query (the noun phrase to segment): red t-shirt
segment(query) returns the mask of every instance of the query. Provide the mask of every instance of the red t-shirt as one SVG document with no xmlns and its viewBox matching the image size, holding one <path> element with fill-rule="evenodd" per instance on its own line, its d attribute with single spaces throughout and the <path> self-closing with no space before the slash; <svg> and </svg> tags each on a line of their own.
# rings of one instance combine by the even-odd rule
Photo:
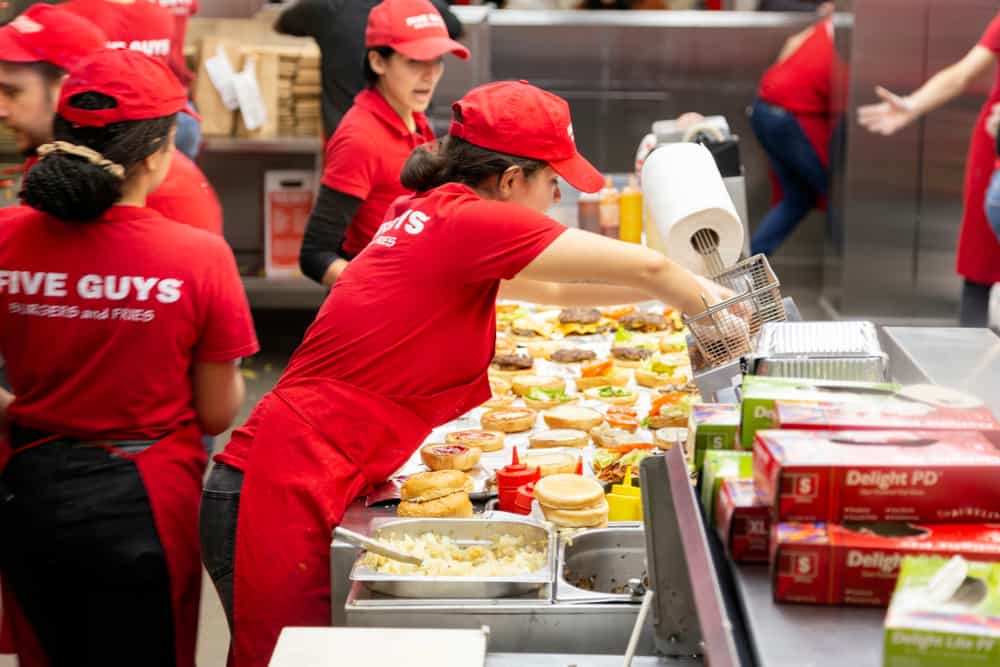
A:
<svg viewBox="0 0 1000 667">
<path fill-rule="evenodd" d="M 193 79 L 193 75 L 187 67 L 184 52 L 187 24 L 190 17 L 195 15 L 199 10 L 198 0 L 157 0 L 159 6 L 170 12 L 174 19 L 174 28 L 169 59 L 169 65 L 183 86 L 188 87 Z"/>
<path fill-rule="evenodd" d="M 333 378 L 381 395 L 418 412 L 432 426 L 445 422 L 458 406 L 438 405 L 415 407 L 413 403 L 458 386 L 481 381 L 488 397 L 487 370 L 494 353 L 496 296 L 501 279 L 512 279 L 557 238 L 566 228 L 542 214 L 516 204 L 485 200 L 463 185 L 451 184 L 394 203 L 380 232 L 342 273 L 279 381 L 278 387 L 312 377 Z M 255 412 L 248 423 L 236 432 L 219 460 L 240 469 L 244 464 L 259 415 Z"/>
<path fill-rule="evenodd" d="M 16 399 L 7 412 L 11 420 L 24 426 L 78 437 L 151 438 L 161 436 L 195 419 L 191 375 L 194 362 L 224 362 L 253 354 L 258 348 L 250 312 L 231 250 L 220 236 L 173 223 L 149 208 L 116 206 L 94 223 L 63 222 L 26 206 L 0 210 L 0 347 Z"/>
<path fill-rule="evenodd" d="M 221 205 L 213 188 L 197 165 L 179 151 L 174 151 L 171 165 L 163 182 L 147 199 L 147 206 L 169 219 L 221 235 L 223 230 L 223 214 Z"/>
<path fill-rule="evenodd" d="M 88 19 L 100 28 L 106 35 L 108 48 L 126 48 L 139 51 L 169 64 L 174 41 L 174 16 L 151 0 L 135 0 L 129 3 L 113 2 L 106 0 L 72 0 L 62 6 Z"/>
<path fill-rule="evenodd" d="M 414 148 L 435 139 L 423 114 L 415 113 L 416 132 L 410 132 L 398 115 L 380 93 L 370 87 L 357 95 L 351 108 L 344 117 L 326 146 L 322 184 L 332 189 L 363 200 L 346 232 L 342 250 L 353 256 L 360 252 L 368 243 L 383 220 L 389 205 L 399 197 L 411 193 L 400 184 L 400 174 L 403 166 Z"/>
</svg>

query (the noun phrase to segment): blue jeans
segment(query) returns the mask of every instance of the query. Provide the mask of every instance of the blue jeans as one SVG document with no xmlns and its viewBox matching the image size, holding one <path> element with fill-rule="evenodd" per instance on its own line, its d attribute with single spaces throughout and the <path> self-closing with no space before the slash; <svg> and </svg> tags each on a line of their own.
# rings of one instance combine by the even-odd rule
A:
<svg viewBox="0 0 1000 667">
<path fill-rule="evenodd" d="M 753 131 L 768 155 L 770 164 L 776 174 L 782 189 L 782 200 L 767 213 L 751 237 L 751 252 L 769 254 L 775 251 L 814 207 L 819 196 L 828 194 L 828 173 L 798 122 L 788 111 L 759 100 L 754 102 L 750 119 Z"/>
<path fill-rule="evenodd" d="M 193 161 L 195 160 L 200 150 L 201 132 L 200 121 L 186 113 L 182 112 L 177 115 L 177 124 L 175 140 L 175 145 L 178 150 Z M 193 104 L 189 102 L 188 107 L 193 110 L 194 108 Z"/>
<path fill-rule="evenodd" d="M 989 186 L 987 190 L 984 204 L 986 216 L 992 230 L 999 242 L 1000 240 L 1000 169 L 996 169 L 993 174 Z"/>
</svg>

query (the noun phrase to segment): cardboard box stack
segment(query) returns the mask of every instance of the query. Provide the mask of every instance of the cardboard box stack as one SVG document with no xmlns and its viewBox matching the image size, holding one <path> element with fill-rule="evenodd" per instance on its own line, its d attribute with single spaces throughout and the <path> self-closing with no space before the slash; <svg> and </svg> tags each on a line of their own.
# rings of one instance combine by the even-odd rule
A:
<svg viewBox="0 0 1000 667">
<path fill-rule="evenodd" d="M 943 388 L 747 377 L 744 386 L 741 426 L 742 444 L 752 444 L 752 476 L 727 459 L 737 452 L 706 452 L 702 481 L 702 503 L 734 561 L 770 563 L 775 601 L 818 604 L 888 605 L 902 560 L 908 555 L 923 554 L 944 558 L 959 555 L 974 561 L 1000 561 L 1000 421 L 976 399 Z M 770 538 L 765 556 L 761 532 L 766 528 Z"/>
<path fill-rule="evenodd" d="M 278 100 L 278 132 L 280 136 L 322 136 L 321 80 L 320 60 L 317 53 L 289 52 L 281 54 L 279 67 Z"/>
</svg>

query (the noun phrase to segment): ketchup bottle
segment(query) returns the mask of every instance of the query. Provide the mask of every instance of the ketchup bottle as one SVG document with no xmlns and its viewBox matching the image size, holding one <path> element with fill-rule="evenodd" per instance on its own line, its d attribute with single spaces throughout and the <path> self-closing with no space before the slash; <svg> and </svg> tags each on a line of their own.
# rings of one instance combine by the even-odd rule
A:
<svg viewBox="0 0 1000 667">
<path fill-rule="evenodd" d="M 516 448 L 514 448 L 511 463 L 498 470 L 496 474 L 499 500 L 498 507 L 501 511 L 517 513 L 524 513 L 517 510 L 516 500 L 519 487 L 537 481 L 540 476 L 538 467 L 529 468 L 526 464 L 520 464 Z"/>
</svg>

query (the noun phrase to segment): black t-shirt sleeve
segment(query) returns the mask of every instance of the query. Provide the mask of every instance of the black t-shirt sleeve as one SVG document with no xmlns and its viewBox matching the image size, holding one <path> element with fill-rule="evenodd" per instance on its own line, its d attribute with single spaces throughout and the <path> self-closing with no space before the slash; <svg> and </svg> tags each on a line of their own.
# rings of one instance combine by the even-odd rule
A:
<svg viewBox="0 0 1000 667">
<path fill-rule="evenodd" d="M 300 251 L 300 268 L 304 275 L 317 282 L 321 282 L 329 266 L 338 258 L 349 260 L 353 258 L 341 249 L 348 228 L 363 200 L 322 185 L 320 191 L 308 221 Z"/>
<path fill-rule="evenodd" d="M 339 0 L 299 0 L 296 3 L 281 13 L 274 25 L 274 30 L 278 33 L 295 36 L 315 36 L 322 27 L 331 19 L 340 3 Z"/>
<path fill-rule="evenodd" d="M 432 3 L 439 12 L 445 22 L 450 38 L 455 39 L 460 39 L 464 33 L 464 28 L 461 22 L 451 11 L 447 2 L 443 0 L 431 0 Z"/>
</svg>

